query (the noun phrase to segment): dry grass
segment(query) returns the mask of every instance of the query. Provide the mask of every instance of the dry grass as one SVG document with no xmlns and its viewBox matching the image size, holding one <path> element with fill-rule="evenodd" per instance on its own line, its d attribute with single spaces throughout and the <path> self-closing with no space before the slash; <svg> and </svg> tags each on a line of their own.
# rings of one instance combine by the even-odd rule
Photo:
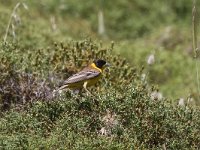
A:
<svg viewBox="0 0 200 150">
<path fill-rule="evenodd" d="M 16 38 L 15 29 L 18 23 L 19 24 L 21 21 L 20 17 L 17 12 L 21 5 L 27 10 L 28 10 L 28 8 L 26 4 L 24 3 L 18 2 L 13 9 L 13 10 L 9 19 L 8 26 L 7 24 L 6 32 L 4 36 L 4 42 L 6 42 L 9 31 L 12 33 L 14 39 Z M 11 32 L 10 30 L 11 27 Z"/>
</svg>

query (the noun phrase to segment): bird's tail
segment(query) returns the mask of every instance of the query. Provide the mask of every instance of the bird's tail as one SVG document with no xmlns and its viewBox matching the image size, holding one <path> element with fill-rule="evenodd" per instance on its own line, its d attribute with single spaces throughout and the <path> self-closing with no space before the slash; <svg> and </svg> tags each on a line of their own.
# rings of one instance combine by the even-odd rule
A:
<svg viewBox="0 0 200 150">
<path fill-rule="evenodd" d="M 52 99 L 62 90 L 68 87 L 68 85 L 64 85 L 62 86 L 57 89 L 53 90 L 53 92 L 50 92 L 47 96 L 46 98 L 50 100 L 51 99 Z"/>
<path fill-rule="evenodd" d="M 62 86 L 57 89 L 52 92 L 55 93 L 56 93 L 68 87 L 68 85 L 64 85 Z"/>
</svg>

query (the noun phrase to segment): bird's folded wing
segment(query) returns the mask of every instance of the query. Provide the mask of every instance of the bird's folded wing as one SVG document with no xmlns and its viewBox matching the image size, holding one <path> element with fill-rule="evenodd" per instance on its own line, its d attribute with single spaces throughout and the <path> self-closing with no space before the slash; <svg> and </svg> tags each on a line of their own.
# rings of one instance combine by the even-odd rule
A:
<svg viewBox="0 0 200 150">
<path fill-rule="evenodd" d="M 91 79 L 100 75 L 101 73 L 100 72 L 93 69 L 91 70 L 92 69 L 88 70 L 84 70 L 76 74 L 75 74 L 67 79 L 64 83 L 65 84 L 67 84 L 79 82 L 86 80 Z"/>
</svg>

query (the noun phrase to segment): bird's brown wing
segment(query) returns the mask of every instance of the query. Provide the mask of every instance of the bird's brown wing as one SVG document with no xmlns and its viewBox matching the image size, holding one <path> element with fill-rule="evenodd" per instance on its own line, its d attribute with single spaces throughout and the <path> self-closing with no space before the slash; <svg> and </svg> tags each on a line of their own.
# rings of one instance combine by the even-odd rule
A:
<svg viewBox="0 0 200 150">
<path fill-rule="evenodd" d="M 98 70 L 90 68 L 87 68 L 73 75 L 67 79 L 64 83 L 64 84 L 68 84 L 80 82 L 86 80 L 91 79 L 100 75 L 101 74 Z"/>
</svg>

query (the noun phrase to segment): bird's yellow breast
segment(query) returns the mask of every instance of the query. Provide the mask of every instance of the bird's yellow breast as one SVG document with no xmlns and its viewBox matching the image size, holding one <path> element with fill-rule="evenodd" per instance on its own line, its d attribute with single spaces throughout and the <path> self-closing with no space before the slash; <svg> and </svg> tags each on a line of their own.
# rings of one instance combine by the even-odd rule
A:
<svg viewBox="0 0 200 150">
<path fill-rule="evenodd" d="M 86 81 L 87 82 L 87 86 L 91 86 L 97 83 L 99 79 L 100 79 L 102 75 L 98 75 L 100 76 L 93 78 Z"/>
<path fill-rule="evenodd" d="M 91 67 L 97 70 L 102 73 L 102 69 L 99 68 L 93 63 L 92 62 Z"/>
</svg>

